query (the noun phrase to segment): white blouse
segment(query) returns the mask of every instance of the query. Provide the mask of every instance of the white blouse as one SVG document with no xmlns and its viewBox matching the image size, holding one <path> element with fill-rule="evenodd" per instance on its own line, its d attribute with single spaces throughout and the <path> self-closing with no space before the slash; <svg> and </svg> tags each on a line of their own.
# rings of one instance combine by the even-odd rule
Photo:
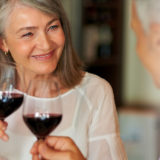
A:
<svg viewBox="0 0 160 160">
<path fill-rule="evenodd" d="M 74 88 L 67 92 L 62 95 L 63 102 L 63 116 L 62 120 L 60 124 L 50 135 L 67 136 L 72 138 L 79 148 L 87 160 L 128 160 L 120 137 L 119 130 L 117 114 L 115 106 L 113 93 L 111 87 L 107 81 L 93 74 L 86 73 L 80 85 L 78 85 Z M 0 140 L 0 160 L 31 160 L 30 150 L 33 144 L 36 140 L 35 136 L 34 136 L 26 126 L 22 118 L 22 106 L 21 108 L 8 117 L 6 120 L 8 124 L 7 132 L 10 138 L 8 142 L 4 142 Z M 54 101 L 54 97 L 53 99 L 48 99 L 48 101 Z"/>
</svg>

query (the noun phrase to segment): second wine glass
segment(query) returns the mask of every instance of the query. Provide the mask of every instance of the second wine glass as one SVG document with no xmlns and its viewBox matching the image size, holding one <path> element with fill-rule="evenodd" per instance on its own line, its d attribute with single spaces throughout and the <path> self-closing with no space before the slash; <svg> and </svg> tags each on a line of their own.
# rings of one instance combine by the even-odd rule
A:
<svg viewBox="0 0 160 160">
<path fill-rule="evenodd" d="M 43 139 L 53 131 L 58 125 L 61 121 L 62 117 L 62 105 L 60 93 L 58 85 L 52 77 L 53 76 L 35 76 L 30 82 L 30 84 L 27 91 L 27 95 L 25 96 L 23 108 L 23 117 L 24 121 L 30 130 L 37 138 L 38 139 Z"/>
<path fill-rule="evenodd" d="M 4 62 L 0 62 L 0 120 L 5 120 L 5 118 L 6 118 L 18 109 L 21 105 L 23 101 L 23 93 L 18 90 L 18 83 L 20 83 L 20 78 L 21 80 L 21 88 L 24 89 L 23 82 L 23 73 L 22 66 L 16 66 L 16 64 L 14 63 Z"/>
</svg>

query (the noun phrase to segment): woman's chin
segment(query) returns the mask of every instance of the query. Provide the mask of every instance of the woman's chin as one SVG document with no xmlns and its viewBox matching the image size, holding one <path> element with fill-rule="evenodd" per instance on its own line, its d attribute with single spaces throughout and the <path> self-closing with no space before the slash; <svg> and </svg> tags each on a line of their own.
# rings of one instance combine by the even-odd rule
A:
<svg viewBox="0 0 160 160">
<path fill-rule="evenodd" d="M 46 75 L 50 74 L 54 72 L 53 70 L 49 71 L 37 71 L 34 73 L 41 75 Z"/>
<path fill-rule="evenodd" d="M 38 67 L 40 68 L 33 68 L 31 69 L 33 73 L 41 75 L 45 75 L 53 73 L 55 70 L 55 68 L 44 68 Z"/>
</svg>

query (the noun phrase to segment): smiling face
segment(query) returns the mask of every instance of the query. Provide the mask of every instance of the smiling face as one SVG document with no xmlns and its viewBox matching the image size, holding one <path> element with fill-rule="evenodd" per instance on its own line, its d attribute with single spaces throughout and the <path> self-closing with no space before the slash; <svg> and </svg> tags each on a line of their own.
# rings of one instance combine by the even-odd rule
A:
<svg viewBox="0 0 160 160">
<path fill-rule="evenodd" d="M 27 68 L 39 74 L 47 74 L 52 72 L 55 70 L 63 50 L 65 42 L 65 38 L 63 30 L 60 21 L 56 15 L 49 15 L 44 13 L 37 9 L 26 6 L 21 5 L 17 4 L 11 13 L 7 21 L 5 28 L 5 38 L 3 41 L 3 47 L 2 47 L 5 52 L 10 51 L 11 54 L 16 63 L 21 64 Z"/>
</svg>

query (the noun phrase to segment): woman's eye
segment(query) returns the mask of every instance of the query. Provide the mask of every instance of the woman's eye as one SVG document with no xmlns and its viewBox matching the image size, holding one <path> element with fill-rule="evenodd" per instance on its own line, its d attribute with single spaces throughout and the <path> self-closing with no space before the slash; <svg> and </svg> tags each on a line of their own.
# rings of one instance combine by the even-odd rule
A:
<svg viewBox="0 0 160 160">
<path fill-rule="evenodd" d="M 50 26 L 48 30 L 49 31 L 50 30 L 54 30 L 58 28 L 58 25 L 52 25 L 54 26 Z"/>
<path fill-rule="evenodd" d="M 22 35 L 22 37 L 29 37 L 33 36 L 33 33 L 32 32 L 28 32 L 28 33 Z"/>
</svg>

